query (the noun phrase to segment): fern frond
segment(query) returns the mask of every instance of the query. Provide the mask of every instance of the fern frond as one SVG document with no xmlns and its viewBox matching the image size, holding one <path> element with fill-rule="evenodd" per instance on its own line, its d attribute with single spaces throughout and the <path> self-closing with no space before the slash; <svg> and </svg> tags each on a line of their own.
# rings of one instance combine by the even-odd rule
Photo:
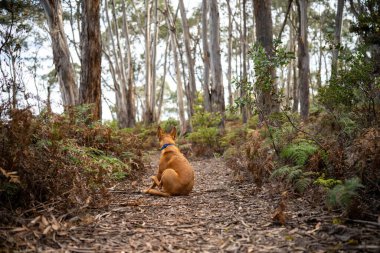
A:
<svg viewBox="0 0 380 253">
<path fill-rule="evenodd" d="M 286 166 L 282 166 L 284 167 L 281 167 L 273 171 L 270 177 L 270 178 L 274 179 L 272 178 L 283 178 L 288 175 L 291 171 L 293 167 Z"/>
<path fill-rule="evenodd" d="M 301 178 L 297 180 L 294 184 L 294 186 L 295 190 L 299 192 L 299 193 L 303 193 L 308 187 L 311 184 L 312 180 L 311 178 L 305 177 L 303 178 Z"/>
<path fill-rule="evenodd" d="M 364 187 L 360 182 L 359 178 L 356 177 L 345 181 L 345 183 L 341 185 L 337 185 L 332 189 L 328 192 L 327 203 L 327 205 L 331 208 L 338 207 L 346 209 L 350 207 L 351 204 L 353 199 L 357 194 L 358 189 Z"/>
<path fill-rule="evenodd" d="M 304 140 L 297 143 L 293 143 L 284 148 L 281 152 L 281 157 L 283 158 L 292 160 L 296 165 L 301 166 L 305 165 L 310 156 L 315 153 L 318 149 L 319 148 L 315 145 L 305 140 Z"/>
<path fill-rule="evenodd" d="M 294 166 L 296 167 L 292 167 L 292 169 L 287 176 L 287 181 L 291 183 L 292 183 L 299 179 L 303 173 L 303 171 L 300 166 Z"/>
</svg>

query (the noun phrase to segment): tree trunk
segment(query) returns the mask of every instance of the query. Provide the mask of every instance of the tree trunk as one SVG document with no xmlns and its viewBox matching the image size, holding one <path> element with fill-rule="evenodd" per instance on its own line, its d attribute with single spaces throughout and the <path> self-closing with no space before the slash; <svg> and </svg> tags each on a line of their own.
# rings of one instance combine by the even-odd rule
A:
<svg viewBox="0 0 380 253">
<path fill-rule="evenodd" d="M 256 33 L 257 43 L 263 47 L 269 59 L 273 54 L 273 37 L 271 11 L 271 0 L 254 0 L 254 13 L 256 24 Z M 275 80 L 275 69 L 272 69 L 270 74 L 272 77 L 272 81 L 270 89 L 263 87 L 257 87 L 258 97 L 257 95 L 259 114 L 259 118 L 261 122 L 271 113 L 279 110 L 279 105 L 273 97 L 276 93 Z"/>
<path fill-rule="evenodd" d="M 332 53 L 332 63 L 331 72 L 332 76 L 335 76 L 337 72 L 338 66 L 338 59 L 339 49 L 341 41 L 341 34 L 343 18 L 344 0 L 337 0 L 337 11 L 335 19 L 334 43 L 334 47 Z"/>
<path fill-rule="evenodd" d="M 232 32 L 232 12 L 230 4 L 230 0 L 227 0 L 228 16 L 228 68 L 227 72 L 228 92 L 228 102 L 229 106 L 232 106 L 233 104 L 233 97 L 231 84 L 232 80 L 232 41 L 233 37 Z"/>
<path fill-rule="evenodd" d="M 169 36 L 167 40 L 166 45 L 164 56 L 164 66 L 163 64 L 164 71 L 162 79 L 162 84 L 161 89 L 159 94 L 159 98 L 157 108 L 157 119 L 159 120 L 161 116 L 163 100 L 164 98 L 164 94 L 166 81 L 167 67 L 167 59 L 170 52 L 169 48 L 170 44 L 170 33 Z"/>
<path fill-rule="evenodd" d="M 105 0 L 104 8 L 107 23 L 109 24 L 107 29 L 109 38 L 108 38 L 111 42 L 112 49 L 115 66 L 113 66 L 112 60 L 110 55 L 105 52 L 105 56 L 109 62 L 109 66 L 113 81 L 115 90 L 116 109 L 116 113 L 118 121 L 119 128 L 124 128 L 128 126 L 128 117 L 127 104 L 125 94 L 122 87 L 123 85 L 125 88 L 125 76 L 122 72 L 120 65 L 120 61 L 121 54 L 119 54 L 116 48 L 116 44 L 114 40 L 114 34 L 112 30 L 112 23 L 109 17 L 108 10 L 108 0 Z M 117 27 L 116 25 L 115 34 L 118 33 Z M 104 50 L 106 52 L 106 46 Z M 113 7 L 113 12 L 115 11 Z M 116 19 L 116 16 L 113 18 Z"/>
<path fill-rule="evenodd" d="M 149 2 L 151 1 L 147 0 L 145 2 L 145 115 L 144 120 L 146 124 L 150 124 L 153 123 L 154 119 L 154 114 L 153 109 L 151 103 L 151 96 L 155 96 L 152 94 L 151 69 L 151 50 L 150 46 L 151 42 L 151 28 L 150 30 L 151 24 L 150 6 Z"/>
<path fill-rule="evenodd" d="M 75 82 L 75 76 L 72 64 L 70 60 L 70 53 L 67 42 L 66 36 L 63 27 L 62 12 L 61 0 L 40 0 L 43 6 L 47 17 L 50 34 L 52 43 L 53 55 L 53 61 L 57 72 L 60 89 L 62 93 L 62 99 L 64 106 L 72 106 L 77 103 L 78 93 L 78 89 Z"/>
<path fill-rule="evenodd" d="M 184 5 L 183 0 L 179 0 L 179 4 L 182 22 L 184 39 L 185 49 L 186 53 L 187 63 L 189 78 L 189 83 L 190 95 L 188 103 L 189 110 L 190 114 L 189 117 L 191 117 L 194 113 L 193 105 L 196 98 L 196 85 L 194 69 L 194 60 L 193 60 L 191 55 L 190 40 L 190 36 L 188 23 L 187 19 Z"/>
<path fill-rule="evenodd" d="M 246 58 L 247 58 L 246 37 L 247 30 L 246 23 L 247 16 L 246 9 L 246 0 L 243 0 L 242 5 L 243 12 L 242 10 L 243 19 L 242 34 L 241 32 L 242 38 L 241 37 L 242 55 L 242 61 L 243 67 L 242 65 L 243 73 L 242 80 L 243 84 L 241 92 L 241 96 L 244 98 L 246 95 L 246 91 L 244 87 L 247 82 L 247 62 Z M 243 105 L 242 110 L 242 119 L 243 123 L 247 123 L 249 115 L 248 109 L 248 105 Z"/>
<path fill-rule="evenodd" d="M 82 19 L 81 48 L 81 79 L 79 97 L 79 104 L 92 104 L 92 120 L 101 120 L 101 47 L 100 24 L 100 0 L 87 0 L 82 3 Z"/>
<path fill-rule="evenodd" d="M 171 40 L 171 46 L 172 46 L 174 62 L 176 71 L 177 93 L 177 98 L 178 108 L 180 123 L 181 134 L 185 133 L 187 129 L 187 126 L 185 118 L 185 112 L 183 100 L 183 87 L 181 77 L 180 66 L 177 49 L 178 47 L 176 39 L 176 30 L 174 22 L 173 24 L 173 19 L 170 12 L 168 0 L 165 0 L 166 8 L 165 12 L 167 21 L 167 24 L 169 28 Z"/>
<path fill-rule="evenodd" d="M 132 61 L 131 44 L 129 38 L 129 31 L 127 23 L 125 3 L 125 1 L 122 1 L 123 21 L 123 31 L 125 39 L 126 56 L 124 57 L 128 60 L 126 64 L 128 69 L 126 70 L 128 71 L 127 76 L 127 85 L 128 87 L 126 97 L 127 117 L 128 115 L 127 127 L 131 127 L 135 126 L 136 120 L 135 96 L 134 87 L 134 77 L 133 75 L 134 73 Z"/>
<path fill-rule="evenodd" d="M 158 11 L 157 0 L 154 0 L 153 11 L 154 9 L 154 14 L 153 19 L 154 17 L 153 23 L 154 21 L 153 36 L 152 50 L 151 55 L 152 53 L 151 59 L 152 57 L 151 64 L 151 69 L 150 67 L 151 73 L 151 83 L 150 87 L 151 89 L 150 93 L 151 95 L 150 100 L 150 104 L 152 113 L 153 121 L 157 121 L 155 108 L 156 100 L 156 62 L 157 50 L 158 30 Z"/>
<path fill-rule="evenodd" d="M 210 112 L 211 112 L 211 107 L 210 88 L 209 90 L 210 82 L 210 56 L 208 38 L 208 21 L 207 17 L 208 11 L 208 7 L 207 0 L 203 0 L 202 3 L 202 34 L 203 56 L 204 65 L 203 82 L 203 89 L 204 107 L 205 111 Z"/>
<path fill-rule="evenodd" d="M 307 0 L 297 0 L 298 7 L 299 19 L 298 45 L 298 55 L 299 81 L 299 85 L 300 109 L 301 118 L 305 121 L 309 120 L 308 119 L 309 113 L 309 72 L 310 74 L 309 65 L 309 54 L 308 50 L 307 29 L 307 4 L 308 6 Z"/>
<path fill-rule="evenodd" d="M 218 112 L 224 115 L 225 108 L 224 95 L 224 89 L 222 75 L 221 55 L 220 46 L 220 33 L 219 35 L 220 25 L 219 18 L 218 1 L 216 0 L 210 0 L 209 3 L 210 27 L 210 45 L 211 75 L 212 79 L 211 90 L 211 107 L 213 112 Z"/>
</svg>

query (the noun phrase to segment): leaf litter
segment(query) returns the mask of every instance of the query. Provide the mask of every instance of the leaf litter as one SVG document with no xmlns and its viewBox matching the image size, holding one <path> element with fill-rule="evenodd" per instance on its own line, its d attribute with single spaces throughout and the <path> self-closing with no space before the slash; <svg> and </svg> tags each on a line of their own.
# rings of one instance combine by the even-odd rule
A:
<svg viewBox="0 0 380 253">
<path fill-rule="evenodd" d="M 188 196 L 165 198 L 146 195 L 140 192 L 151 184 L 149 176 L 155 173 L 159 154 L 153 154 L 150 168 L 141 180 L 119 184 L 112 189 L 112 201 L 107 207 L 97 208 L 84 208 L 79 211 L 63 214 L 54 209 L 54 205 L 42 205 L 34 211 L 35 216 L 31 218 L 18 218 L 15 226 L 0 226 L 0 252 L 18 251 L 23 252 L 37 251 L 42 252 L 327 252 L 379 252 L 380 226 L 376 223 L 357 222 L 353 221 L 340 224 L 334 221 L 334 216 L 319 206 L 314 207 L 303 198 L 290 199 L 285 192 L 281 195 L 273 193 L 273 186 L 265 185 L 258 189 L 248 181 L 233 181 L 233 171 L 229 170 L 221 158 L 198 158 L 191 160 L 196 173 L 196 183 L 192 193 Z"/>
</svg>

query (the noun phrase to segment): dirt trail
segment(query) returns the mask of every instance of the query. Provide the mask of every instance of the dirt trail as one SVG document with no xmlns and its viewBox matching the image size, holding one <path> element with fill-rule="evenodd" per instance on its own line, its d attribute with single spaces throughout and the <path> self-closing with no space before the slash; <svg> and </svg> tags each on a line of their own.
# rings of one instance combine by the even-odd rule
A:
<svg viewBox="0 0 380 253">
<path fill-rule="evenodd" d="M 114 201 L 107 209 L 96 209 L 81 217 L 76 226 L 71 226 L 67 234 L 54 236 L 54 240 L 43 241 L 43 237 L 35 246 L 39 251 L 64 252 L 321 252 L 374 251 L 379 250 L 379 244 L 374 240 L 380 237 L 380 230 L 370 225 L 333 225 L 331 216 L 316 209 L 312 209 L 308 203 L 300 199 L 289 202 L 286 212 L 288 219 L 286 226 L 273 224 L 271 217 L 280 199 L 271 195 L 269 190 L 254 191 L 252 184 L 231 182 L 232 172 L 227 169 L 221 159 L 209 158 L 190 161 L 196 170 L 196 185 L 190 196 L 165 198 L 146 195 L 139 192 L 150 184 L 149 176 L 155 172 L 156 162 L 152 162 L 152 170 L 148 172 L 143 181 L 131 185 L 126 189 L 113 191 Z M 153 160 L 158 161 L 158 154 L 153 154 Z"/>
</svg>

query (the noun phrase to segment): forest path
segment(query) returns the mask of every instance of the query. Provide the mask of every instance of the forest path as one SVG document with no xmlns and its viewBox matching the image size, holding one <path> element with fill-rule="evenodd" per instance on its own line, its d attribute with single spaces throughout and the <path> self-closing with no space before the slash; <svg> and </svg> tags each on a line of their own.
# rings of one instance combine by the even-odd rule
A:
<svg viewBox="0 0 380 253">
<path fill-rule="evenodd" d="M 105 212 L 94 214 L 94 220 L 87 226 L 79 226 L 72 231 L 70 240 L 65 243 L 63 248 L 76 252 L 96 251 L 101 252 L 256 252 L 320 252 L 340 250 L 359 249 L 361 228 L 349 227 L 331 224 L 331 218 L 320 210 L 312 209 L 308 203 L 301 199 L 292 200 L 288 205 L 286 212 L 288 220 L 285 226 L 274 225 L 271 218 L 279 202 L 279 196 L 275 197 L 270 195 L 270 190 L 265 188 L 255 193 L 251 183 L 239 183 L 231 181 L 232 173 L 225 165 L 222 159 L 214 158 L 197 159 L 191 161 L 196 173 L 196 183 L 192 193 L 188 196 L 166 198 L 146 195 L 139 192 L 151 184 L 149 177 L 156 172 L 159 157 L 158 153 L 152 155 L 151 168 L 141 183 L 130 185 L 127 191 L 114 191 L 114 202 Z"/>
<path fill-rule="evenodd" d="M 376 252 L 380 247 L 374 243 L 380 236 L 380 229 L 354 224 L 349 226 L 332 224 L 333 217 L 328 215 L 320 208 L 312 208 L 304 199 L 289 200 L 286 208 L 287 222 L 285 226 L 274 224 L 271 218 L 280 200 L 280 196 L 271 194 L 271 190 L 265 187 L 259 191 L 255 189 L 252 183 L 231 181 L 232 173 L 220 158 L 207 158 L 190 160 L 196 172 L 196 183 L 192 193 L 188 196 L 164 198 L 144 194 L 140 192 L 151 184 L 149 177 L 156 172 L 159 154 L 153 153 L 151 167 L 141 181 L 121 186 L 113 191 L 113 199 L 111 205 L 105 208 L 86 210 L 86 213 L 75 220 L 71 220 L 66 233 L 54 235 L 53 237 L 43 237 L 33 242 L 29 241 L 29 249 L 40 252 L 326 252 L 369 251 Z"/>
</svg>

